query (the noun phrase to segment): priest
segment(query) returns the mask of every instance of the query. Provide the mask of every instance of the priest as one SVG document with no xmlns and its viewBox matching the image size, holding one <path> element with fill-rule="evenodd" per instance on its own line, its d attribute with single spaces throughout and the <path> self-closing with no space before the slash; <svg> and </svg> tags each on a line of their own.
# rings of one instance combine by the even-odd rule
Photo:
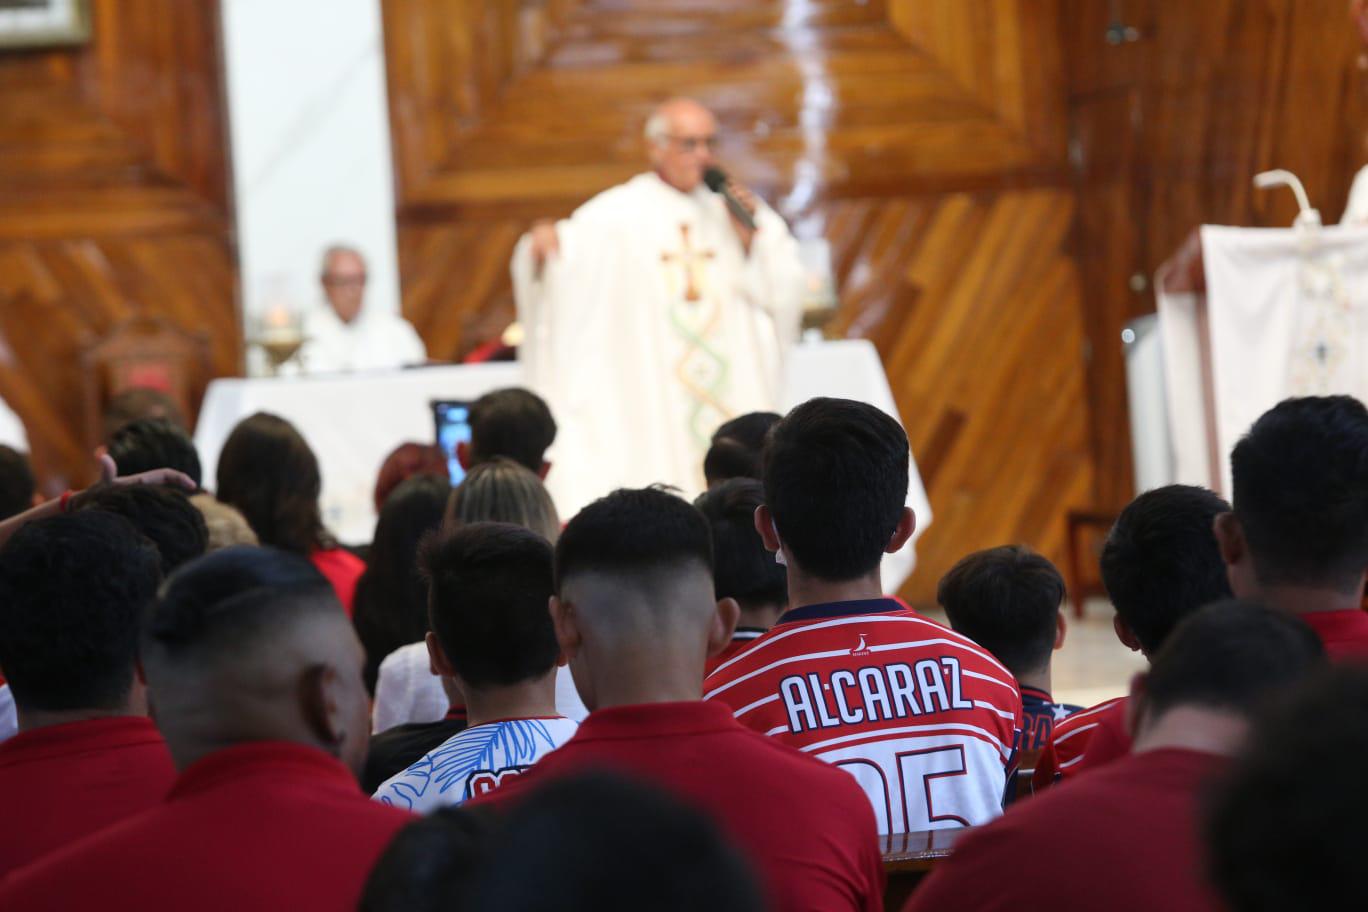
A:
<svg viewBox="0 0 1368 912">
<path fill-rule="evenodd" d="M 299 357 L 306 373 L 331 373 L 396 368 L 426 361 L 426 348 L 414 328 L 399 315 L 364 305 L 364 295 L 367 278 L 365 261 L 358 250 L 335 244 L 324 252 L 320 279 L 325 300 L 306 315 L 304 322 L 305 343 Z"/>
<path fill-rule="evenodd" d="M 782 219 L 745 187 L 710 176 L 719 191 L 710 190 L 704 175 L 716 166 L 718 127 L 715 117 L 697 101 L 676 98 L 661 105 L 646 122 L 645 144 L 651 170 L 595 196 L 562 222 L 538 222 L 515 248 L 512 268 L 519 319 L 525 334 L 520 353 L 528 383 L 548 399 L 560 430 L 558 467 L 550 484 L 563 516 L 614 489 L 666 482 L 692 494 L 703 490 L 702 461 L 712 434 L 727 419 L 747 412 L 776 410 L 779 405 L 783 355 L 799 330 L 803 276 L 796 242 Z"/>
</svg>

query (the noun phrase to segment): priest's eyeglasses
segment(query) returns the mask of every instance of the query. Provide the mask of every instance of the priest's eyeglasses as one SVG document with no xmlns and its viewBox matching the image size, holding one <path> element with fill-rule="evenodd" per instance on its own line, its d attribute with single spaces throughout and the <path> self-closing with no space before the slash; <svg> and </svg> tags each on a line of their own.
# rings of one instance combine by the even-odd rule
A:
<svg viewBox="0 0 1368 912">
<path fill-rule="evenodd" d="M 716 152 L 720 141 L 716 135 L 702 136 L 681 136 L 669 135 L 668 139 L 679 146 L 685 152 L 693 152 L 704 146 L 710 152 Z"/>
</svg>

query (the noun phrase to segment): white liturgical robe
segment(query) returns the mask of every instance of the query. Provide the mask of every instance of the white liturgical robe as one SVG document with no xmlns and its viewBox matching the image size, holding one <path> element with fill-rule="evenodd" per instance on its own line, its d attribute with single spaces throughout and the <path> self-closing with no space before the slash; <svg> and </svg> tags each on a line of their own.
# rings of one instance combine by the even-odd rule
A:
<svg viewBox="0 0 1368 912">
<path fill-rule="evenodd" d="M 530 386 L 548 400 L 560 428 L 548 484 L 563 517 L 616 488 L 667 482 L 691 496 L 703 487 L 701 465 L 712 433 L 728 418 L 756 410 L 777 410 L 780 404 L 783 353 L 796 340 L 801 318 L 803 274 L 796 241 L 780 217 L 762 202 L 756 215 L 757 229 L 748 254 L 733 229 L 722 197 L 701 186 L 686 195 L 649 172 L 599 194 L 556 225 L 560 251 L 536 275 L 528 235 L 516 247 L 512 267 L 519 318 L 526 334 L 519 353 Z"/>
<path fill-rule="evenodd" d="M 400 316 L 377 308 L 364 307 L 359 316 L 349 324 L 343 322 L 329 305 L 321 304 L 306 314 L 303 326 L 306 342 L 298 357 L 305 374 L 333 373 L 396 368 L 426 361 L 426 348 L 414 328 Z"/>
</svg>

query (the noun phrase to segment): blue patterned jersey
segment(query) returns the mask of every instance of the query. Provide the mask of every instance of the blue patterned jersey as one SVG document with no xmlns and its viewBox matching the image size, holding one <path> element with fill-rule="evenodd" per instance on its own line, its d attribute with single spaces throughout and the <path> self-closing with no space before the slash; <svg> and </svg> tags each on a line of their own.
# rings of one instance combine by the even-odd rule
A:
<svg viewBox="0 0 1368 912">
<path fill-rule="evenodd" d="M 381 785 L 372 797 L 380 802 L 418 813 L 426 813 L 445 806 L 460 804 L 469 799 L 493 790 L 510 777 L 517 776 L 570 739 L 577 729 L 577 722 L 561 717 L 501 720 L 474 726 L 453 736 Z"/>
</svg>

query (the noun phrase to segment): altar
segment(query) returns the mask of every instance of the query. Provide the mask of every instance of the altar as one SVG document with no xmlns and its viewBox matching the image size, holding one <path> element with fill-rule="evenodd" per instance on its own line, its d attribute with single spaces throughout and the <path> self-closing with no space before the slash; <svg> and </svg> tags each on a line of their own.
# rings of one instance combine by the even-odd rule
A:
<svg viewBox="0 0 1368 912">
<path fill-rule="evenodd" d="M 402 441 L 433 442 L 436 433 L 429 403 L 433 400 L 473 400 L 490 390 L 522 384 L 522 369 L 516 362 L 439 366 L 370 373 L 317 377 L 261 378 L 226 378 L 213 381 L 207 389 L 195 435 L 207 488 L 213 490 L 219 451 L 237 421 L 261 410 L 289 419 L 306 438 L 319 460 L 322 477 L 321 507 L 324 524 L 345 544 L 362 544 L 371 540 L 376 518 L 373 502 L 374 481 L 385 457 Z M 818 395 L 864 400 L 901 421 L 876 349 L 865 339 L 799 343 L 787 361 L 784 410 Z M 585 504 L 569 502 L 559 481 L 594 454 L 565 452 L 553 446 L 547 457 L 553 464 L 546 483 L 564 521 Z M 886 558 L 883 571 L 885 589 L 894 592 L 913 569 L 915 539 L 899 553 Z M 929 526 L 933 514 L 913 458 L 908 503 L 917 514 L 917 537 Z"/>
</svg>

